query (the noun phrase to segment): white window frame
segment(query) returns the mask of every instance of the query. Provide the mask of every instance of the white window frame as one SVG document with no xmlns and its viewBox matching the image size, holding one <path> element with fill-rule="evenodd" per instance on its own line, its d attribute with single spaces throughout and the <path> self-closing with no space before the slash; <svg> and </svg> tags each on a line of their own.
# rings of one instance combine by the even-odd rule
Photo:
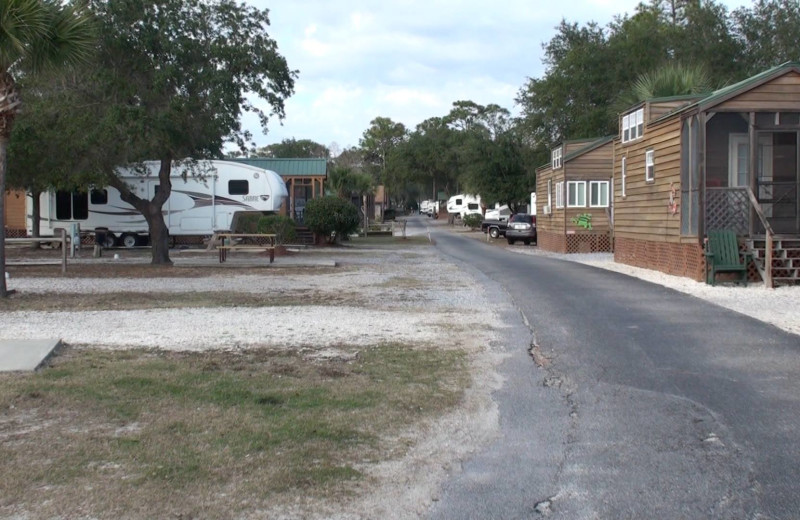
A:
<svg viewBox="0 0 800 520">
<path fill-rule="evenodd" d="M 627 194 L 626 195 L 627 175 L 627 159 L 625 155 L 621 159 L 621 197 L 625 198 Z"/>
<path fill-rule="evenodd" d="M 622 118 L 621 139 L 623 143 L 625 143 L 639 139 L 643 136 L 644 118 L 644 109 L 643 107 L 624 115 Z"/>
<path fill-rule="evenodd" d="M 610 198 L 609 190 L 610 188 L 609 181 L 589 181 L 589 207 L 608 207 Z M 596 188 L 599 190 L 598 195 L 598 203 L 593 203 L 594 196 Z M 605 201 L 602 200 L 602 185 L 605 185 Z"/>
<path fill-rule="evenodd" d="M 587 204 L 586 181 L 568 181 L 567 186 L 567 208 L 578 207 L 586 207 Z M 575 187 L 574 198 L 576 200 L 573 200 L 573 186 Z"/>
<path fill-rule="evenodd" d="M 563 151 L 562 147 L 558 147 L 552 151 L 551 156 L 551 164 L 553 170 L 558 169 L 562 167 L 562 159 Z"/>
<path fill-rule="evenodd" d="M 547 183 L 547 205 L 548 209 L 553 207 L 552 202 L 553 180 L 548 178 Z"/>
<path fill-rule="evenodd" d="M 654 150 L 651 149 L 646 151 L 645 156 L 645 178 L 646 182 L 653 182 L 655 179 L 655 165 Z"/>
<path fill-rule="evenodd" d="M 556 208 L 560 209 L 564 207 L 564 183 L 565 182 L 561 181 L 556 183 Z"/>
</svg>

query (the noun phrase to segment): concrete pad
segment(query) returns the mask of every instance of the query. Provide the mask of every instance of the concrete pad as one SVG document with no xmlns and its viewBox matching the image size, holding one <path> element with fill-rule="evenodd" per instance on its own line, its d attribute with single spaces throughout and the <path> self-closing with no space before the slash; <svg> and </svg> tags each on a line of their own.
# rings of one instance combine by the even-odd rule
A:
<svg viewBox="0 0 800 520">
<path fill-rule="evenodd" d="M 10 340 L 0 339 L 0 371 L 34 371 L 42 364 L 61 343 L 61 339 L 14 339 Z"/>
</svg>

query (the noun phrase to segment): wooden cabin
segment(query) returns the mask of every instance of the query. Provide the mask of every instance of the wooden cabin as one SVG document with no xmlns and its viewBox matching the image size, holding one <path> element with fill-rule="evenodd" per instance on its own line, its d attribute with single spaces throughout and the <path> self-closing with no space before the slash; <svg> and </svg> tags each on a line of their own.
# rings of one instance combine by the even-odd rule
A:
<svg viewBox="0 0 800 520">
<path fill-rule="evenodd" d="M 611 252 L 611 197 L 610 193 L 613 159 L 613 136 L 599 139 L 567 141 L 554 148 L 551 153 L 551 163 L 537 169 L 537 209 L 537 244 L 541 249 L 563 253 Z"/>
<path fill-rule="evenodd" d="M 311 158 L 237 158 L 235 159 L 225 159 L 247 164 L 256 167 L 271 170 L 281 175 L 286 183 L 289 196 L 281 209 L 280 214 L 288 216 L 299 224 L 303 223 L 304 210 L 307 201 L 324 195 L 325 191 L 324 185 L 327 178 L 327 160 Z"/>
<path fill-rule="evenodd" d="M 5 236 L 8 238 L 17 238 L 26 237 L 26 196 L 23 191 L 11 190 L 4 193 L 4 210 Z"/>
<path fill-rule="evenodd" d="M 614 261 L 701 280 L 706 278 L 704 242 L 708 232 L 714 230 L 734 230 L 743 248 L 753 253 L 755 260 L 750 267 L 750 277 L 779 282 L 797 281 L 800 265 L 800 207 L 800 63 L 787 63 L 705 96 L 650 100 L 634 107 L 620 116 L 620 133 L 614 140 Z M 765 260 L 771 252 L 773 261 Z"/>
</svg>

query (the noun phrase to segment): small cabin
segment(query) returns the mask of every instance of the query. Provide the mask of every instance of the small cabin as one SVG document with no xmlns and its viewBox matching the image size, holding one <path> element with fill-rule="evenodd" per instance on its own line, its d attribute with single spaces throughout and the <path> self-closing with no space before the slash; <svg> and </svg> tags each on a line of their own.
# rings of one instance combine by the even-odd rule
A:
<svg viewBox="0 0 800 520">
<path fill-rule="evenodd" d="M 800 263 L 796 258 L 800 245 L 800 63 L 787 63 L 704 96 L 648 100 L 620 115 L 619 133 L 614 139 L 614 261 L 701 280 L 706 276 L 704 242 L 708 232 L 714 230 L 732 230 L 739 237 L 740 247 L 754 255 L 749 277 L 756 279 L 797 280 Z M 767 242 L 774 261 L 767 263 Z"/>
<path fill-rule="evenodd" d="M 19 238 L 26 237 L 26 196 L 23 191 L 15 190 L 9 190 L 4 195 L 4 210 L 5 236 L 8 238 Z"/>
<path fill-rule="evenodd" d="M 259 168 L 275 171 L 284 179 L 289 195 L 285 206 L 281 209 L 280 214 L 288 216 L 299 224 L 303 223 L 305 206 L 308 200 L 321 197 L 325 194 L 325 183 L 327 179 L 327 160 L 314 158 L 234 158 L 229 160 L 247 164 Z"/>
<path fill-rule="evenodd" d="M 537 169 L 536 173 L 537 185 L 536 189 L 537 242 L 540 249 L 563 253 L 611 252 L 611 234 L 612 213 L 611 208 L 611 182 L 613 159 L 613 136 L 599 139 L 567 141 L 552 149 L 550 163 Z"/>
</svg>

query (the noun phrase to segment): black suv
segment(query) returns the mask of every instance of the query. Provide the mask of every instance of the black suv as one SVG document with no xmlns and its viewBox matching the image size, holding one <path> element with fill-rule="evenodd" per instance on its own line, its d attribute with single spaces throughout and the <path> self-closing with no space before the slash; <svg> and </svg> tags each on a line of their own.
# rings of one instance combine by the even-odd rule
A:
<svg viewBox="0 0 800 520">
<path fill-rule="evenodd" d="M 527 245 L 537 241 L 536 221 L 536 217 L 532 215 L 524 213 L 519 213 L 514 215 L 509 219 L 505 234 L 508 244 L 514 244 L 516 240 L 521 240 Z"/>
</svg>

